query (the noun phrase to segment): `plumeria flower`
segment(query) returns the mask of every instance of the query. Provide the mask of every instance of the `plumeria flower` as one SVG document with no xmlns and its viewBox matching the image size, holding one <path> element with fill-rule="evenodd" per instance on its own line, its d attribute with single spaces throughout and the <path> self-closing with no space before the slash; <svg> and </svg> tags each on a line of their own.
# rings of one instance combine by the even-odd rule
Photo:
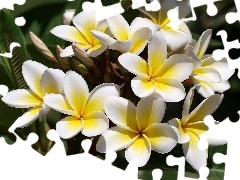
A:
<svg viewBox="0 0 240 180">
<path fill-rule="evenodd" d="M 182 21 L 179 25 L 178 28 L 172 27 L 171 22 L 167 15 L 167 12 L 172 9 L 176 9 L 177 13 L 178 11 L 179 17 L 180 19 L 187 15 L 186 11 L 188 12 L 186 3 L 182 3 L 180 4 L 185 4 L 180 7 L 179 9 L 178 3 L 181 3 L 175 0 L 163 0 L 161 4 L 161 9 L 158 11 L 151 11 L 149 12 L 142 9 L 138 9 L 150 18 L 152 22 L 158 25 L 158 30 L 161 31 L 165 39 L 166 39 L 167 45 L 171 51 L 175 51 L 184 46 L 192 42 L 192 36 L 190 31 L 186 24 Z"/>
<path fill-rule="evenodd" d="M 139 97 L 145 97 L 151 94 L 155 91 L 161 95 L 166 102 L 176 102 L 182 100 L 185 96 L 185 90 L 181 82 L 189 77 L 194 67 L 193 60 L 189 57 L 185 55 L 176 55 L 170 56 L 167 60 L 167 47 L 166 42 L 161 32 L 156 32 L 152 38 L 149 44 L 148 49 L 148 63 L 143 59 L 137 55 L 130 53 L 126 53 L 119 56 L 119 63 L 125 68 L 137 76 L 131 80 L 131 85 L 132 89 L 135 94 Z"/>
<path fill-rule="evenodd" d="M 130 26 L 121 14 L 114 16 L 107 19 L 106 20 L 108 24 L 110 30 L 112 34 L 116 39 L 115 39 L 108 35 L 102 32 L 92 30 L 93 35 L 96 37 L 101 41 L 109 46 L 109 49 L 114 49 L 120 51 L 121 53 L 130 52 L 136 54 L 140 54 L 143 50 L 147 43 L 151 35 L 151 30 L 147 27 L 150 26 L 153 31 L 157 31 L 157 27 L 154 23 L 149 22 L 150 25 L 145 25 L 145 23 L 140 23 L 143 22 L 138 19 L 140 18 L 135 18 L 131 24 Z"/>
<path fill-rule="evenodd" d="M 199 150 L 198 144 L 200 139 L 200 135 L 207 131 L 208 127 L 204 124 L 203 120 L 205 116 L 212 114 L 218 107 L 221 103 L 223 98 L 223 94 L 221 95 L 214 95 L 210 96 L 204 100 L 190 113 L 189 112 L 190 107 L 192 103 L 194 92 L 194 88 L 192 88 L 187 95 L 183 106 L 182 117 L 181 119 L 175 118 L 168 122 L 175 130 L 178 136 L 178 143 L 182 144 L 183 151 L 187 161 L 192 167 L 198 170 L 201 167 L 206 166 L 208 154 L 206 150 Z M 215 143 L 213 139 L 211 143 Z"/>
<path fill-rule="evenodd" d="M 108 119 L 103 112 L 104 110 L 104 102 L 108 97 L 113 96 L 119 96 L 119 87 L 116 85 L 108 83 L 100 85 L 96 87 L 89 93 L 88 85 L 84 79 L 80 75 L 73 71 L 68 71 L 65 76 L 63 84 L 63 91 L 65 96 L 58 94 L 49 94 L 44 97 L 44 102 L 53 109 L 68 115 L 64 118 L 59 121 L 56 125 L 56 129 L 60 136 L 65 139 L 71 138 L 77 134 L 82 130 L 82 134 L 89 137 L 98 135 L 102 133 L 108 129 Z"/>
<path fill-rule="evenodd" d="M 96 30 L 101 32 L 105 31 L 107 27 L 107 23 L 104 21 L 99 21 L 99 23 L 96 19 L 96 13 L 95 11 L 85 12 L 83 11 L 78 14 L 72 18 L 72 21 L 75 26 L 65 25 L 61 25 L 56 27 L 51 30 L 51 33 L 63 39 L 64 40 L 77 43 L 80 47 L 86 50 L 87 50 L 87 52 L 91 57 L 95 57 L 99 55 L 106 50 L 107 46 L 101 42 L 92 35 L 91 30 Z M 63 50 L 61 54 L 62 57 L 71 56 L 75 55 L 71 46 L 69 46 Z"/>
<path fill-rule="evenodd" d="M 67 9 L 63 15 L 63 21 L 64 25 L 69 25 L 70 24 L 73 17 L 75 13 L 76 9 Z"/>
<path fill-rule="evenodd" d="M 48 113 L 50 109 L 43 101 L 44 96 L 49 93 L 54 93 L 59 94 L 63 93 L 62 87 L 63 81 L 65 75 L 63 71 L 56 69 L 47 68 L 46 66 L 34 61 L 29 60 L 24 62 L 22 66 L 22 73 L 24 78 L 26 82 L 30 89 L 19 89 L 8 92 L 1 100 L 11 107 L 22 108 L 31 108 L 15 121 L 17 127 L 24 127 L 28 125 L 37 119 L 40 118 L 40 119 Z"/>
<path fill-rule="evenodd" d="M 105 112 L 112 122 L 117 125 L 110 128 L 101 135 L 97 143 L 96 148 L 98 152 L 117 151 L 126 148 L 125 155 L 128 162 L 134 159 L 138 159 L 138 166 L 144 166 L 148 161 L 150 157 L 151 150 L 161 153 L 166 153 L 172 150 L 175 146 L 177 142 L 177 136 L 173 129 L 168 125 L 161 122 L 165 112 L 165 104 L 161 96 L 157 94 L 152 95 L 141 99 L 137 105 L 137 107 L 130 101 L 121 97 L 112 97 L 107 100 L 104 105 Z"/>
<path fill-rule="evenodd" d="M 194 61 L 195 59 L 195 66 L 193 71 L 192 74 L 194 84 L 200 86 L 196 86 L 196 87 L 198 91 L 203 97 L 207 97 L 214 94 L 215 91 L 222 93 L 223 92 L 230 88 L 230 86 L 227 80 L 233 75 L 234 71 L 234 70 L 229 69 L 229 67 L 226 59 L 221 60 L 216 62 L 212 56 L 213 55 L 205 55 L 207 48 L 211 38 L 212 32 L 213 31 L 209 29 L 204 32 L 199 39 L 199 40 L 195 45 L 186 47 L 186 54 L 190 56 Z"/>
</svg>

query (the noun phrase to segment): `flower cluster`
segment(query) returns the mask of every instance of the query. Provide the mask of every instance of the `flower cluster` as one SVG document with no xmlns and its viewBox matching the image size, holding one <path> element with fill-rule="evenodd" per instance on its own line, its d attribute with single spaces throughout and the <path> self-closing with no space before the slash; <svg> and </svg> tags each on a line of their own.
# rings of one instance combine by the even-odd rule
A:
<svg viewBox="0 0 240 180">
<path fill-rule="evenodd" d="M 202 122 L 205 116 L 213 113 L 221 103 L 223 95 L 214 94 L 217 92 L 222 93 L 231 87 L 228 82 L 233 73 L 225 60 L 215 61 L 211 55 L 205 54 L 211 38 L 212 30 L 205 30 L 197 42 L 193 39 L 190 31 L 185 23 L 181 23 L 177 29 L 171 27 L 171 22 L 167 15 L 168 10 L 179 6 L 180 2 L 173 0 L 163 0 L 161 6 L 161 10 L 157 12 L 148 12 L 143 9 L 139 9 L 146 17 L 137 17 L 129 24 L 122 15 L 113 16 L 103 21 L 97 22 L 95 12 L 80 12 L 73 17 L 74 10 L 69 17 L 65 12 L 64 17 L 65 24 L 52 28 L 51 33 L 65 40 L 74 43 L 63 49 L 57 47 L 59 55 L 55 63 L 57 69 L 49 68 L 42 64 L 29 60 L 22 65 L 22 74 L 29 88 L 10 91 L 1 100 L 10 106 L 18 108 L 31 108 L 18 119 L 18 127 L 24 127 L 43 117 L 52 109 L 61 113 L 63 118 L 57 122 L 56 129 L 62 139 L 70 139 L 81 131 L 84 136 L 96 138 L 96 150 L 100 152 L 117 151 L 126 148 L 125 157 L 127 161 L 137 158 L 139 167 L 146 165 L 151 155 L 151 150 L 161 153 L 169 153 L 178 143 L 183 144 L 183 151 L 188 162 L 196 169 L 206 165 L 207 151 L 203 151 L 198 148 L 198 142 L 201 134 L 208 130 L 207 126 Z M 162 122 L 166 108 L 166 103 L 180 101 L 185 98 L 181 118 L 175 118 L 167 122 Z M 205 98 L 190 114 L 189 110 L 193 100 L 194 88 Z M 33 42 L 40 50 L 38 41 L 34 35 Z M 185 12 L 184 6 L 178 10 Z M 186 90 L 193 86 L 186 95 Z M 50 50 L 45 48 L 43 53 Z M 133 103 L 137 99 L 139 103 Z M 69 25 L 72 20 L 73 25 Z"/>
</svg>

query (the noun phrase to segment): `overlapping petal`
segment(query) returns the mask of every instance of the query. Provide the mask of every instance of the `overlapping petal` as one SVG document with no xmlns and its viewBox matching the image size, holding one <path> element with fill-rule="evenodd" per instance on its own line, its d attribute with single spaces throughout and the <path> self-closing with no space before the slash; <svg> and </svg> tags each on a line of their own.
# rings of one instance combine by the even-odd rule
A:
<svg viewBox="0 0 240 180">
<path fill-rule="evenodd" d="M 62 94 L 63 92 L 63 82 L 65 74 L 63 71 L 57 69 L 53 69 L 49 68 L 43 74 L 41 78 L 41 79 L 40 83 L 44 93 L 45 93 L 52 94 L 50 93 Z"/>
<path fill-rule="evenodd" d="M 163 98 L 165 102 L 177 102 L 182 100 L 185 96 L 185 90 L 183 84 L 178 81 L 174 79 L 170 78 L 154 78 L 154 80 L 156 83 L 156 92 L 160 94 Z"/>
<path fill-rule="evenodd" d="M 177 135 L 173 129 L 168 125 L 164 123 L 155 123 L 148 127 L 144 133 L 148 138 L 152 148 L 153 149 L 158 152 L 162 153 L 166 153 L 169 152 L 176 146 L 178 138 Z"/>
<path fill-rule="evenodd" d="M 88 86 L 86 82 L 83 78 L 83 77 L 77 74 L 76 72 L 72 71 L 68 71 L 65 76 L 63 87 L 65 96 L 68 102 L 75 112 L 77 112 L 80 116 L 86 101 L 89 94 L 89 91 Z"/>
<path fill-rule="evenodd" d="M 3 98 L 2 96 L 2 101 L 8 105 L 12 107 L 23 108 L 27 108 L 31 107 L 40 106 L 42 105 L 42 99 L 39 97 L 29 89 L 19 89 L 8 92 Z"/>
<path fill-rule="evenodd" d="M 83 110 L 82 114 L 85 114 L 83 115 L 90 113 L 90 112 L 99 111 L 103 112 L 104 110 L 104 102 L 111 96 L 119 96 L 120 91 L 119 86 L 116 85 L 111 83 L 104 83 L 106 84 L 102 84 L 94 88 L 90 93 L 86 101 L 85 106 Z"/>
<path fill-rule="evenodd" d="M 104 113 L 96 111 L 89 113 L 83 116 L 84 124 L 82 132 L 82 134 L 88 137 L 96 136 L 99 135 L 108 129 L 108 119 Z"/>
<path fill-rule="evenodd" d="M 150 158 L 151 150 L 151 145 L 148 139 L 144 134 L 143 136 L 142 136 L 138 138 L 129 146 L 128 147 L 125 152 L 125 157 L 127 160 L 129 162 L 134 159 L 137 159 L 138 161 L 138 166 L 140 167 L 145 165 L 149 159 Z"/>
<path fill-rule="evenodd" d="M 105 102 L 104 107 L 106 115 L 108 116 L 111 121 L 120 127 L 127 130 L 134 132 L 138 132 L 138 126 L 136 120 L 136 108 L 134 104 L 130 101 L 121 97 L 117 97 L 111 96 L 113 97 L 109 97 Z"/>
<path fill-rule="evenodd" d="M 131 87 L 134 93 L 135 94 L 139 97 L 144 97 L 148 96 L 153 93 L 154 93 L 156 89 L 156 85 L 154 84 L 156 84 L 154 80 L 149 80 L 145 78 L 139 77 L 138 76 L 134 78 L 131 81 Z"/>
<path fill-rule="evenodd" d="M 82 129 L 84 123 L 82 119 L 79 119 L 73 116 L 68 116 L 57 122 L 56 127 L 57 132 L 58 132 L 60 137 L 64 139 L 68 139 L 74 136 L 79 133 Z"/>
<path fill-rule="evenodd" d="M 135 141 L 138 136 L 139 135 L 135 133 L 119 127 L 117 126 L 110 128 L 101 135 L 98 142 L 97 143 L 96 147 L 97 151 L 102 152 L 113 151 L 117 151 L 127 147 L 128 146 L 134 141 Z"/>
<path fill-rule="evenodd" d="M 137 120 L 139 128 L 139 130 L 143 130 L 142 131 L 149 127 L 151 125 L 155 123 L 160 123 L 164 115 L 165 111 L 165 103 L 160 95 L 155 93 L 155 94 L 152 95 L 141 99 L 138 103 L 137 106 Z"/>
<path fill-rule="evenodd" d="M 129 71 L 136 75 L 144 78 L 148 78 L 148 74 L 149 70 L 147 62 L 139 56 L 131 53 L 125 53 L 121 55 L 120 55 L 118 59 L 119 63 L 125 68 Z"/>
<path fill-rule="evenodd" d="M 27 126 L 33 122 L 38 119 L 39 115 L 39 111 L 41 107 L 42 106 L 38 107 L 40 106 L 35 106 L 37 107 L 34 107 L 30 109 L 16 120 L 17 126 L 17 127 L 22 128 Z"/>
<path fill-rule="evenodd" d="M 43 95 L 42 89 L 40 83 L 41 77 L 44 72 L 47 68 L 46 66 L 40 63 L 34 61 L 28 60 L 29 61 L 25 61 L 22 66 L 22 73 L 25 80 L 30 89 L 36 94 L 40 97 L 44 96 Z"/>
</svg>

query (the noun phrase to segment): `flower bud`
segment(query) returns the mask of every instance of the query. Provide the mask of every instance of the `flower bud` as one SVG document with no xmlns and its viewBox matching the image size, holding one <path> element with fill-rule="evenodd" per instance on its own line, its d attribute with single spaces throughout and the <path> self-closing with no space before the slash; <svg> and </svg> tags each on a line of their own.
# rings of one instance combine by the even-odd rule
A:
<svg viewBox="0 0 240 180">
<path fill-rule="evenodd" d="M 70 24 L 76 10 L 74 9 L 68 9 L 68 11 L 67 9 L 63 15 L 63 21 L 64 25 L 69 25 Z"/>
<path fill-rule="evenodd" d="M 82 75 L 84 76 L 89 74 L 89 72 L 87 68 L 82 64 L 78 61 L 74 59 L 72 59 L 73 66 L 78 70 L 79 70 Z"/>
<path fill-rule="evenodd" d="M 58 60 L 61 66 L 63 71 L 67 71 L 70 70 L 70 66 L 68 60 L 68 58 L 66 57 L 61 57 L 60 54 L 63 50 L 58 44 L 56 48 L 57 56 Z"/>
</svg>

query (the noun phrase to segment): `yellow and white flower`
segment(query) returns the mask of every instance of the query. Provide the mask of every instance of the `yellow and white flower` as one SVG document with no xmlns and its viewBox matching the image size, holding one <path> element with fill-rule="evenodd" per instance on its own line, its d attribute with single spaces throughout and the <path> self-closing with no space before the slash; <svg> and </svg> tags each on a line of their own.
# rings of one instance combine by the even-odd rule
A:
<svg viewBox="0 0 240 180">
<path fill-rule="evenodd" d="M 176 132 L 178 136 L 178 143 L 182 144 L 183 151 L 187 162 L 195 169 L 199 170 L 200 167 L 206 166 L 208 154 L 206 150 L 199 150 L 198 144 L 200 139 L 200 135 L 207 131 L 208 127 L 204 124 L 203 120 L 205 116 L 212 114 L 218 107 L 221 103 L 224 95 L 214 95 L 210 96 L 204 100 L 190 113 L 189 112 L 190 107 L 192 103 L 194 92 L 194 88 L 192 88 L 187 95 L 183 106 L 182 117 L 181 119 L 175 118 L 167 122 L 173 127 Z M 211 142 L 214 143 L 214 140 Z"/>
<path fill-rule="evenodd" d="M 190 45 L 186 47 L 186 54 L 192 58 L 195 62 L 195 66 L 193 71 L 192 74 L 193 80 L 195 85 L 199 85 L 200 86 L 196 86 L 197 91 L 204 97 L 207 97 L 214 94 L 215 91 L 221 93 L 225 91 L 230 88 L 229 82 L 227 80 L 233 75 L 234 71 L 229 68 L 228 64 L 226 59 L 221 60 L 216 62 L 212 56 L 213 55 L 205 55 L 207 48 L 211 38 L 212 32 L 213 31 L 209 29 L 204 32 L 203 33 L 196 44 L 197 45 L 190 46 Z"/>
<path fill-rule="evenodd" d="M 59 94 L 49 94 L 44 97 L 44 102 L 51 108 L 60 112 L 69 115 L 59 121 L 56 125 L 56 129 L 60 136 L 65 139 L 71 138 L 77 134 L 82 130 L 82 134 L 89 137 L 98 135 L 102 133 L 108 129 L 108 119 L 103 112 L 104 110 L 104 102 L 108 97 L 113 96 L 119 96 L 119 87 L 116 85 L 108 83 L 100 85 L 96 87 L 89 93 L 88 85 L 84 79 L 80 75 L 73 71 L 68 71 L 65 76 L 63 84 L 63 88 L 64 96 Z"/>
<path fill-rule="evenodd" d="M 149 27 L 155 31 L 157 30 L 157 26 L 149 21 L 147 25 L 146 25 L 145 21 L 141 21 L 139 18 L 135 18 L 131 24 L 130 26 L 121 14 L 114 16 L 106 19 L 107 22 L 110 30 L 112 34 L 116 39 L 113 38 L 106 34 L 102 32 L 92 30 L 93 35 L 96 37 L 101 41 L 109 46 L 109 49 L 114 49 L 120 51 L 121 53 L 130 52 L 136 54 L 140 54 L 143 50 L 147 44 L 149 39 L 151 36 L 151 31 Z"/>
<path fill-rule="evenodd" d="M 186 24 L 183 22 L 179 24 L 178 28 L 172 27 L 170 19 L 168 17 L 167 12 L 172 9 L 176 9 L 179 15 L 180 19 L 186 15 L 188 13 L 187 4 L 183 2 L 179 2 L 175 0 L 163 0 L 161 4 L 161 9 L 158 11 L 149 11 L 149 12 L 142 9 L 138 9 L 150 18 L 152 22 L 156 24 L 158 26 L 158 30 L 161 31 L 166 41 L 167 45 L 172 52 L 176 51 L 177 50 L 182 47 L 183 47 L 192 42 L 192 36 L 190 31 Z M 145 20 L 146 24 L 148 19 L 146 21 L 146 18 L 142 18 L 142 21 Z M 181 3 L 181 8 L 179 8 L 179 3 Z"/>
<path fill-rule="evenodd" d="M 96 19 L 96 13 L 95 11 L 85 12 L 83 11 L 72 18 L 72 21 L 75 26 L 65 25 L 61 25 L 56 27 L 51 30 L 51 33 L 63 39 L 64 40 L 77 43 L 80 47 L 87 51 L 87 52 L 91 57 L 95 57 L 99 55 L 106 50 L 107 46 L 101 42 L 92 35 L 91 30 L 95 30 L 103 32 L 107 29 L 107 23 L 104 21 L 99 21 L 99 23 Z M 61 53 L 61 56 L 64 57 L 69 56 L 73 56 L 74 54 L 73 50 L 71 46 L 67 46 Z"/>
<path fill-rule="evenodd" d="M 30 89 L 19 89 L 8 92 L 1 100 L 11 107 L 22 108 L 30 108 L 29 110 L 16 120 L 15 125 L 18 127 L 24 127 L 30 124 L 37 119 L 40 118 L 40 119 L 48 113 L 50 109 L 44 102 L 43 99 L 46 94 L 53 93 L 59 94 L 63 93 L 62 87 L 63 81 L 65 75 L 63 71 L 55 69 L 48 68 L 40 63 L 33 61 L 29 60 L 24 62 L 22 66 L 22 73 L 24 78 L 26 82 Z"/>
<path fill-rule="evenodd" d="M 138 166 L 144 166 L 148 161 L 150 157 L 151 150 L 161 153 L 166 153 L 172 150 L 175 146 L 177 142 L 177 136 L 173 129 L 168 125 L 161 122 L 165 112 L 165 104 L 162 98 L 159 94 L 155 94 L 141 99 L 137 105 L 137 107 L 130 101 L 121 97 L 112 97 L 107 100 L 104 105 L 105 112 L 112 122 L 118 126 L 111 127 L 101 135 L 97 143 L 96 147 L 98 152 L 117 151 L 126 148 L 125 155 L 127 161 L 129 162 L 134 159 L 138 159 Z"/>
<path fill-rule="evenodd" d="M 188 78 L 191 74 L 194 67 L 193 60 L 189 57 L 185 55 L 179 55 L 181 54 L 170 56 L 167 60 L 167 47 L 166 42 L 161 32 L 159 31 L 154 34 L 151 40 L 148 47 L 148 62 L 147 62 L 139 56 L 131 53 L 126 53 L 119 56 L 119 63 L 130 72 L 137 75 L 131 82 L 131 86 L 134 93 L 139 97 L 145 97 L 151 94 L 155 91 L 161 95 L 166 102 L 177 102 L 181 100 L 185 97 L 185 90 L 181 82 Z"/>
</svg>

